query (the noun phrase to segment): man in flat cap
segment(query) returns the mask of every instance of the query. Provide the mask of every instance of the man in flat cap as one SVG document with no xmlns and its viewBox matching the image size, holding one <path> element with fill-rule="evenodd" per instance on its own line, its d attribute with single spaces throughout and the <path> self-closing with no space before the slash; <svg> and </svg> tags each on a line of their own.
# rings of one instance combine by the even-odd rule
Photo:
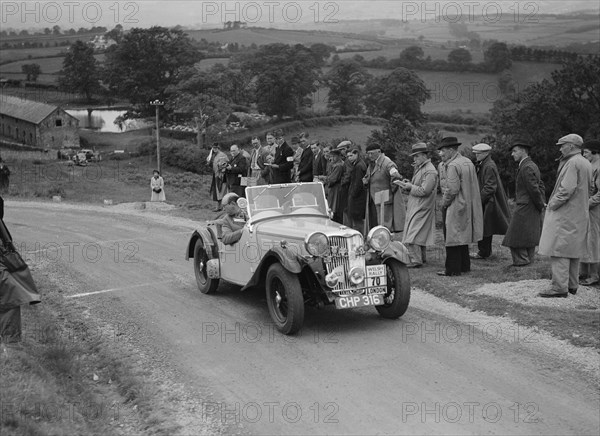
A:
<svg viewBox="0 0 600 436">
<path fill-rule="evenodd" d="M 492 253 L 492 245 L 493 235 L 504 235 L 507 231 L 510 220 L 510 210 L 508 204 L 508 200 L 496 164 L 491 157 L 491 146 L 484 143 L 480 143 L 472 147 L 477 163 L 477 172 L 481 202 L 483 209 L 483 238 L 478 243 L 478 252 L 470 254 L 471 258 L 476 259 L 487 259 Z"/>
<path fill-rule="evenodd" d="M 556 184 L 548 202 L 540 241 L 539 254 L 551 256 L 552 276 L 552 285 L 550 290 L 537 294 L 541 297 L 550 298 L 558 297 L 566 298 L 568 293 L 576 294 L 578 286 L 579 263 L 582 256 L 586 251 L 586 235 L 589 222 L 589 195 L 592 177 L 592 168 L 590 162 L 581 155 L 581 148 L 584 142 L 578 134 L 569 134 L 559 139 L 556 145 L 560 146 L 561 158 L 559 164 Z"/>
<path fill-rule="evenodd" d="M 403 237 L 403 242 L 409 251 L 410 261 L 409 268 L 419 268 L 426 260 L 426 246 L 434 244 L 435 230 L 435 211 L 438 180 L 438 174 L 428 155 L 428 149 L 426 144 L 421 142 L 413 145 L 411 149 L 414 162 L 414 174 L 410 182 L 398 180 L 393 182 L 400 186 L 408 196 L 406 218 Z"/>
<path fill-rule="evenodd" d="M 222 235 L 221 239 L 224 244 L 229 245 L 233 245 L 241 239 L 243 229 L 245 225 L 245 219 L 246 219 L 244 211 L 237 205 L 237 201 L 240 197 L 235 193 L 232 192 L 227 194 L 223 198 L 223 208 L 226 213 L 222 219 L 218 223 L 222 225 Z"/>
<path fill-rule="evenodd" d="M 404 197 L 398 185 L 391 183 L 397 179 L 402 179 L 395 163 L 382 152 L 379 144 L 375 143 L 370 143 L 366 149 L 368 164 L 367 172 L 363 181 L 369 192 L 365 220 L 366 229 L 365 234 L 372 228 L 380 224 L 386 227 L 392 233 L 403 232 L 406 214 L 406 210 L 404 201 Z M 381 216 L 381 205 L 375 205 L 376 193 L 388 191 L 388 200 L 384 202 L 383 216 Z"/>
<path fill-rule="evenodd" d="M 443 196 L 441 201 L 446 252 L 445 270 L 436 274 L 443 276 L 457 276 L 470 271 L 469 244 L 476 243 L 482 239 L 483 233 L 483 214 L 476 170 L 471 160 L 461 155 L 458 151 L 459 142 L 456 137 L 444 137 L 438 147 L 442 161 L 439 165 L 440 184 Z"/>
<path fill-rule="evenodd" d="M 291 172 L 294 162 L 293 155 L 294 153 L 292 149 L 285 140 L 282 130 L 277 130 L 274 132 L 275 140 L 274 160 L 270 167 L 272 168 L 271 175 L 272 179 L 271 183 L 276 184 L 291 183 Z"/>
<path fill-rule="evenodd" d="M 587 243 L 587 252 L 585 257 L 581 261 L 580 275 L 583 279 L 580 283 L 586 286 L 597 284 L 600 280 L 599 272 L 600 264 L 600 140 L 590 140 L 583 143 L 583 156 L 591 163 L 592 169 L 592 187 L 589 200 L 589 226 L 586 239 Z"/>
<path fill-rule="evenodd" d="M 535 249 L 539 242 L 541 231 L 541 215 L 545 205 L 545 188 L 540 176 L 540 172 L 538 167 L 529 156 L 531 145 L 523 139 L 515 139 L 511 146 L 511 156 L 519 164 L 515 182 L 515 198 L 516 206 L 502 245 L 510 248 L 513 262 L 512 266 L 524 266 L 534 262 Z"/>
<path fill-rule="evenodd" d="M 225 153 L 221 151 L 219 143 L 216 142 L 212 144 L 211 151 L 207 157 L 207 163 L 209 167 L 211 167 L 213 172 L 210 189 L 211 198 L 216 202 L 215 212 L 222 210 L 221 200 L 227 191 L 227 186 L 225 174 L 229 159 Z"/>
</svg>

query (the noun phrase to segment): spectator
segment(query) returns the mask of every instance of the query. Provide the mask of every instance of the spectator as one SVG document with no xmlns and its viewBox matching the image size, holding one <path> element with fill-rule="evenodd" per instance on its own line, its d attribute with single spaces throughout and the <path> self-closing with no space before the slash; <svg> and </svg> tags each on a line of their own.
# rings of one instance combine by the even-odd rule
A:
<svg viewBox="0 0 600 436">
<path fill-rule="evenodd" d="M 428 149 L 426 143 L 416 143 L 411 147 L 414 164 L 414 174 L 411 181 L 394 181 L 408 194 L 407 213 L 403 237 L 403 242 L 409 251 L 410 261 L 409 268 L 420 268 L 426 261 L 426 246 L 434 244 L 435 232 L 435 215 L 436 197 L 438 182 L 438 174 L 428 155 Z"/>
<path fill-rule="evenodd" d="M 266 145 L 267 151 L 273 154 L 274 155 L 276 147 L 276 143 L 274 133 L 269 131 L 266 135 Z"/>
<path fill-rule="evenodd" d="M 578 286 L 579 262 L 586 252 L 586 235 L 589 222 L 589 196 L 592 177 L 592 168 L 590 162 L 581 155 L 582 137 L 576 134 L 569 134 L 559 139 L 556 145 L 559 145 L 562 156 L 559 163 L 557 180 L 553 191 L 548 202 L 540 240 L 539 253 L 551 257 L 552 277 L 551 289 L 537 294 L 541 297 L 548 298 L 566 298 L 568 293 L 576 294 Z"/>
<path fill-rule="evenodd" d="M 313 182 L 313 158 L 314 160 L 313 152 L 306 139 L 301 138 L 301 142 L 300 146 L 302 149 L 298 171 L 298 182 Z"/>
<path fill-rule="evenodd" d="M 164 189 L 164 181 L 160 174 L 159 170 L 153 170 L 153 176 L 151 179 L 151 201 L 154 202 L 160 201 L 164 202 L 166 199 Z"/>
<path fill-rule="evenodd" d="M 326 171 L 326 165 L 327 161 L 324 155 L 322 145 L 318 142 L 312 144 L 311 147 L 313 154 L 313 181 L 319 181 L 318 177 L 325 175 Z"/>
<path fill-rule="evenodd" d="M 352 142 L 347 140 L 341 142 L 337 145 L 336 149 L 340 151 L 342 155 L 344 166 L 344 172 L 342 177 L 340 197 L 341 201 L 340 207 L 343 213 L 343 224 L 349 226 L 350 226 L 350 220 L 347 211 L 347 206 L 348 192 L 350 183 L 350 179 L 353 166 L 351 162 L 346 159 L 348 149 L 352 146 Z"/>
<path fill-rule="evenodd" d="M 583 156 L 591 163 L 592 169 L 592 184 L 591 195 L 589 199 L 589 228 L 587 234 L 587 254 L 582 260 L 580 272 L 583 279 L 580 283 L 586 286 L 598 283 L 600 280 L 599 274 L 600 260 L 600 140 L 588 140 L 583 145 Z"/>
<path fill-rule="evenodd" d="M 444 234 L 446 251 L 445 270 L 436 272 L 442 276 L 457 276 L 470 271 L 469 244 L 478 242 L 483 237 L 483 215 L 476 170 L 471 160 L 461 155 L 458 151 L 459 142 L 456 137 L 444 137 L 438 148 L 442 160 L 438 168 L 442 193 L 442 215 L 444 226 Z"/>
<path fill-rule="evenodd" d="M 513 266 L 524 266 L 534 262 L 535 248 L 539 242 L 541 231 L 541 216 L 545 203 L 545 188 L 540 176 L 540 172 L 537 165 L 529 157 L 530 144 L 522 139 L 516 139 L 511 146 L 511 152 L 513 159 L 519 164 L 516 178 L 515 199 L 516 207 L 504 239 L 502 245 L 509 247 L 511 251 Z"/>
<path fill-rule="evenodd" d="M 10 175 L 11 173 L 9 169 L 4 163 L 1 157 L 0 158 L 0 193 L 7 193 L 9 190 Z"/>
<path fill-rule="evenodd" d="M 341 196 L 342 194 L 341 185 L 344 169 L 344 165 L 342 161 L 341 151 L 337 149 L 331 151 L 330 156 L 330 161 L 328 167 L 328 172 L 325 183 L 327 187 L 327 198 L 329 206 L 333 213 L 333 220 L 341 224 L 343 220 L 343 212 L 342 208 L 343 204 Z"/>
<path fill-rule="evenodd" d="M 483 236 L 482 240 L 478 241 L 478 252 L 471 253 L 470 257 L 474 259 L 487 259 L 492 253 L 492 247 L 493 235 L 504 235 L 507 231 L 510 220 L 510 211 L 507 198 L 496 164 L 491 157 L 491 146 L 485 143 L 481 143 L 476 145 L 472 148 L 477 162 L 477 173 L 481 202 L 483 209 Z"/>
<path fill-rule="evenodd" d="M 365 216 L 366 229 L 365 234 L 373 227 L 378 225 L 383 225 L 392 233 L 403 232 L 406 214 L 404 198 L 398 186 L 393 183 L 393 180 L 402 178 L 398 171 L 396 164 L 383 153 L 379 144 L 373 143 L 367 146 L 367 157 L 369 161 L 367 171 L 363 181 L 368 190 L 367 210 Z M 384 202 L 383 215 L 381 217 L 381 205 L 375 203 L 375 199 L 377 192 L 388 192 L 388 200 Z"/>
<path fill-rule="evenodd" d="M 291 142 L 291 148 L 293 152 L 293 166 L 291 176 L 292 182 L 298 182 L 299 180 L 298 168 L 299 168 L 301 157 L 303 149 L 301 147 L 301 141 L 299 137 L 293 136 Z"/>
<path fill-rule="evenodd" d="M 221 201 L 227 190 L 227 187 L 225 179 L 225 173 L 228 162 L 228 157 L 224 152 L 220 150 L 219 144 L 215 142 L 212 145 L 211 151 L 207 158 L 207 164 L 211 167 L 213 172 L 210 189 L 210 193 L 213 200 L 217 203 L 215 209 L 212 211 L 221 211 L 222 209 Z"/>
<path fill-rule="evenodd" d="M 272 153 L 268 153 L 265 157 L 265 161 L 263 170 L 261 172 L 260 184 L 265 184 L 269 185 L 272 184 L 272 172 L 271 167 L 274 157 Z"/>
<path fill-rule="evenodd" d="M 271 168 L 272 173 L 271 175 L 273 184 L 291 183 L 291 171 L 293 167 L 293 151 L 285 140 L 282 130 L 277 130 L 275 133 L 275 143 L 276 145 L 274 155 L 274 159 Z"/>
<path fill-rule="evenodd" d="M 248 170 L 248 177 L 252 177 L 258 180 L 261 172 L 264 168 L 264 159 L 267 152 L 267 148 L 262 146 L 259 137 L 252 137 L 252 145 L 253 147 L 250 159 L 250 162 Z"/>
<path fill-rule="evenodd" d="M 241 197 L 245 197 L 245 186 L 241 186 L 241 177 L 247 174 L 248 170 L 247 161 L 243 154 L 240 151 L 238 145 L 234 144 L 230 147 L 231 158 L 226 167 L 226 173 L 227 185 L 229 192 L 233 192 Z"/>
<path fill-rule="evenodd" d="M 367 166 L 365 162 L 360 155 L 360 148 L 354 147 L 347 153 L 347 161 L 351 163 L 350 182 L 347 197 L 347 214 L 349 221 L 349 227 L 364 233 L 365 208 L 366 200 L 366 188 L 363 183 L 362 180 L 366 174 Z"/>
<path fill-rule="evenodd" d="M 21 315 L 21 306 L 27 304 L 36 304 L 40 302 L 40 296 L 27 266 L 17 251 L 10 234 L 3 221 L 3 205 L 0 209 L 0 331 L 0 344 L 6 344 L 17 343 L 21 341 L 22 334 Z M 4 202 L 0 196 L 0 206 Z"/>
</svg>

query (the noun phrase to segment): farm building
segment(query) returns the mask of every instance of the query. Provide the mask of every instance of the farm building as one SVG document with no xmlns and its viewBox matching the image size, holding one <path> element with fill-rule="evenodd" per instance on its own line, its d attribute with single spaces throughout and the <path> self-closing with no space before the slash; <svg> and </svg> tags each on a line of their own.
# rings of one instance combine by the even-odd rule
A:
<svg viewBox="0 0 600 436">
<path fill-rule="evenodd" d="M 0 99 L 0 136 L 9 141 L 42 148 L 59 148 L 66 147 L 71 148 L 80 146 L 80 141 L 78 127 L 80 121 L 57 106 L 10 96 L 2 95 Z"/>
</svg>

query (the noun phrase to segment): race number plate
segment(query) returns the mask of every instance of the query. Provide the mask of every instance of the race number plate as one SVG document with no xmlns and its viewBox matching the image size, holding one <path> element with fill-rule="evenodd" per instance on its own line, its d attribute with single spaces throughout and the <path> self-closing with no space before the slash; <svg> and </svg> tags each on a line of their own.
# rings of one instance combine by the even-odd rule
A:
<svg viewBox="0 0 600 436">
<path fill-rule="evenodd" d="M 385 287 L 387 285 L 386 266 L 384 265 L 368 265 L 367 267 L 366 282 L 367 280 L 366 286 L 369 288 L 379 287 L 381 286 Z"/>
<path fill-rule="evenodd" d="M 339 297 L 335 299 L 336 308 L 341 309 L 354 308 L 368 306 L 374 306 L 383 305 L 384 303 L 383 295 L 376 294 L 374 295 L 359 295 L 343 297 Z"/>
</svg>

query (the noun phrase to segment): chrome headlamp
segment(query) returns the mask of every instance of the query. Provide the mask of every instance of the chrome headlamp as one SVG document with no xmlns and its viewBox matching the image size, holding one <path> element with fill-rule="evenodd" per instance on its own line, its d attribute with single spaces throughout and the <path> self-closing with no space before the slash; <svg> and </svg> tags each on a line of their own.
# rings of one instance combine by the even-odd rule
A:
<svg viewBox="0 0 600 436">
<path fill-rule="evenodd" d="M 305 240 L 305 246 L 309 254 L 313 256 L 321 257 L 329 255 L 330 250 L 329 241 L 326 235 L 320 232 L 316 232 L 307 236 Z"/>
<path fill-rule="evenodd" d="M 367 236 L 367 242 L 369 246 L 373 249 L 377 251 L 384 251 L 389 245 L 391 241 L 391 233 L 386 227 L 382 226 L 377 226 L 370 230 Z"/>
</svg>

